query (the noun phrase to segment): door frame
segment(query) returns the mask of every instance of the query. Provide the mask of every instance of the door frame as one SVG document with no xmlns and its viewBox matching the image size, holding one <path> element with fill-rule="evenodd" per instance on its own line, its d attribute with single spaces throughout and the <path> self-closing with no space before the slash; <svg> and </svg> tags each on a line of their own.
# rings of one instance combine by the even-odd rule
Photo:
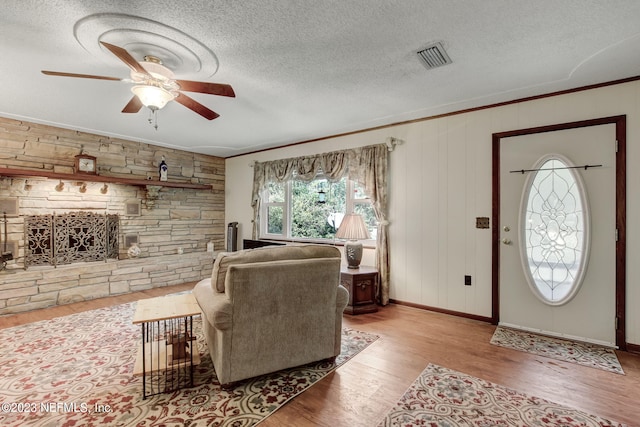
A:
<svg viewBox="0 0 640 427">
<path fill-rule="evenodd" d="M 492 134 L 492 280 L 492 313 L 491 320 L 493 324 L 498 324 L 500 309 L 500 285 L 499 281 L 500 251 L 500 158 L 501 139 L 511 137 L 610 124 L 615 124 L 615 130 L 617 145 L 615 157 L 616 228 L 618 232 L 618 238 L 616 242 L 615 269 L 615 326 L 616 344 L 620 350 L 627 350 L 626 333 L 626 115 L 620 115 L 587 120 L 499 132 Z"/>
</svg>

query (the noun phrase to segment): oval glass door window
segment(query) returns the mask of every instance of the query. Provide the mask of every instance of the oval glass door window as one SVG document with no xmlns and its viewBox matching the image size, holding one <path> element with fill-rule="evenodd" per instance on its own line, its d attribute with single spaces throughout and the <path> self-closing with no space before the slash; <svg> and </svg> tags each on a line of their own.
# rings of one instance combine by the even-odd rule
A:
<svg viewBox="0 0 640 427">
<path fill-rule="evenodd" d="M 547 305 L 561 305 L 567 303 L 578 291 L 582 283 L 588 262 L 589 240 L 590 235 L 588 209 L 585 188 L 580 176 L 567 159 L 559 155 L 547 155 L 538 161 L 525 185 L 522 202 L 520 226 L 520 250 L 523 268 L 528 283 L 535 295 Z"/>
</svg>

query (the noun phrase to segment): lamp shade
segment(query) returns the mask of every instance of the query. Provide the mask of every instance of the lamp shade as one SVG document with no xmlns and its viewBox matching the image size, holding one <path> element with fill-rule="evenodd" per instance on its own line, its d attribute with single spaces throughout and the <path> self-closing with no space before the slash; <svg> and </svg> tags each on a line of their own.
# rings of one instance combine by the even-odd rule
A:
<svg viewBox="0 0 640 427">
<path fill-rule="evenodd" d="M 174 94 L 160 87 L 149 85 L 136 85 L 132 87 L 131 91 L 139 98 L 143 105 L 153 110 L 161 109 L 170 101 L 174 99 Z"/>
<path fill-rule="evenodd" d="M 361 214 L 351 213 L 344 217 L 341 224 L 336 233 L 335 237 L 340 239 L 355 240 L 370 239 L 370 235 Z"/>
</svg>

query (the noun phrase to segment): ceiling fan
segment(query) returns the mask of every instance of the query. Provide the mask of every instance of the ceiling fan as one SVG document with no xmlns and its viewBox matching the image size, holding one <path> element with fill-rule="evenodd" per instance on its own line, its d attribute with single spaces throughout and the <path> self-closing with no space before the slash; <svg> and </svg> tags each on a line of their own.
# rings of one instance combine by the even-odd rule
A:
<svg viewBox="0 0 640 427">
<path fill-rule="evenodd" d="M 202 93 L 231 97 L 236 97 L 231 85 L 214 83 L 174 79 L 174 75 L 169 69 L 162 65 L 162 61 L 158 58 L 150 55 L 144 57 L 144 61 L 139 62 L 124 49 L 120 47 L 104 42 L 99 42 L 127 65 L 131 70 L 129 79 L 84 74 L 80 74 L 42 70 L 45 75 L 131 82 L 135 84 L 131 89 L 134 95 L 124 108 L 122 113 L 138 113 L 143 106 L 149 108 L 154 113 L 165 106 L 169 102 L 174 100 L 209 120 L 217 119 L 218 114 L 186 95 L 182 91 Z"/>
</svg>

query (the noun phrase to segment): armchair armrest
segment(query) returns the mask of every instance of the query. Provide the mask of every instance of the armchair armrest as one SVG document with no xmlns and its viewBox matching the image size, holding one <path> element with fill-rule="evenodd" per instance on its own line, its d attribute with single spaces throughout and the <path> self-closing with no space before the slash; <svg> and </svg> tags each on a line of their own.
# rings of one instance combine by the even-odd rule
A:
<svg viewBox="0 0 640 427">
<path fill-rule="evenodd" d="M 347 289 L 343 286 L 338 284 L 338 288 L 336 298 L 336 307 L 338 312 L 341 313 L 343 312 L 348 303 L 349 297 L 349 293 Z"/>
<path fill-rule="evenodd" d="M 228 297 L 225 293 L 221 293 L 215 292 L 211 286 L 211 279 L 203 279 L 194 288 L 193 293 L 204 315 L 209 323 L 217 329 L 221 330 L 225 330 L 230 328 L 232 324 L 232 306 Z"/>
<path fill-rule="evenodd" d="M 338 285 L 336 297 L 336 311 L 335 313 L 336 317 L 334 335 L 334 350 L 333 355 L 334 357 L 338 356 L 341 352 L 342 323 L 342 319 L 344 310 L 348 303 L 349 293 L 347 289 L 341 285 Z"/>
</svg>

